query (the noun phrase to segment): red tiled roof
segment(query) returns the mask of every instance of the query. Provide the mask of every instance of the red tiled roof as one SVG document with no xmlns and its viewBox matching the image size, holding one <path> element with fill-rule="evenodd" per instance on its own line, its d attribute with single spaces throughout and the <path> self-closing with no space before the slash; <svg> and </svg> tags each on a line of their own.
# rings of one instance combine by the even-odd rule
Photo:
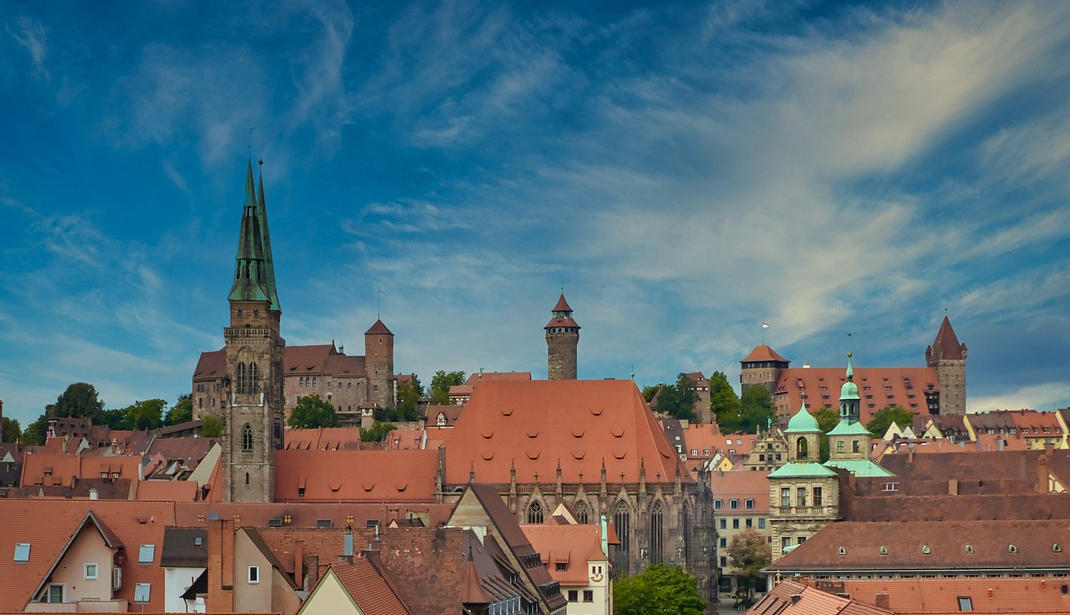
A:
<svg viewBox="0 0 1070 615">
<path fill-rule="evenodd" d="M 678 467 L 678 457 L 633 382 L 608 380 L 592 381 L 562 380 L 558 381 L 486 381 L 476 389 L 446 440 L 447 483 L 468 484 L 470 468 L 474 468 L 476 481 L 501 484 L 509 483 L 511 466 L 515 465 L 518 482 L 534 482 L 537 473 L 540 481 L 554 481 L 557 466 L 561 468 L 563 483 L 598 483 L 603 462 L 609 483 L 638 483 L 641 465 L 645 467 L 646 480 L 652 483 L 673 481 Z"/>
<path fill-rule="evenodd" d="M 473 386 L 483 381 L 513 380 L 526 381 L 532 381 L 531 372 L 476 372 L 469 375 L 464 384 Z"/>
<path fill-rule="evenodd" d="M 325 345 L 291 346 L 286 347 L 283 362 L 283 369 L 285 374 L 318 373 L 323 370 L 329 356 L 337 352 L 333 344 Z"/>
<path fill-rule="evenodd" d="M 274 502 L 430 502 L 434 499 L 437 464 L 437 450 L 384 451 L 380 450 L 281 450 L 275 452 L 276 472 Z"/>
<path fill-rule="evenodd" d="M 780 355 L 767 345 L 763 344 L 755 347 L 748 356 L 741 361 L 741 363 L 760 362 L 771 362 L 769 361 L 789 363 L 791 362 Z"/>
<path fill-rule="evenodd" d="M 856 368 L 854 370 L 854 381 L 859 387 L 861 421 L 866 424 L 877 411 L 887 406 L 898 406 L 921 415 L 929 415 L 925 394 L 931 385 L 934 391 L 939 389 L 935 368 Z M 802 392 L 806 393 L 806 404 L 813 410 L 838 407 L 840 388 L 845 381 L 843 367 L 820 368 L 789 368 L 781 371 L 774 389 L 778 408 L 789 408 L 794 413 L 803 403 Z M 787 396 L 787 402 L 782 402 L 781 396 Z"/>
<path fill-rule="evenodd" d="M 747 611 L 745 615 L 768 615 L 774 613 L 781 615 L 890 615 L 891 611 L 864 604 L 791 581 L 783 581 L 777 585 Z"/>
<path fill-rule="evenodd" d="M 552 311 L 564 311 L 569 312 L 573 311 L 567 302 L 562 292 L 559 298 Z"/>
<path fill-rule="evenodd" d="M 713 498 L 722 500 L 722 504 L 718 514 L 733 515 L 737 514 L 768 513 L 769 509 L 769 489 L 768 472 L 746 471 L 738 472 L 712 472 L 710 480 Z M 739 507 L 733 511 L 728 504 L 730 499 L 739 499 Z M 745 499 L 753 499 L 753 509 L 745 509 Z"/>
<path fill-rule="evenodd" d="M 196 482 L 183 480 L 176 481 L 160 480 L 147 480 L 136 483 L 136 499 L 142 501 L 160 501 L 173 502 L 186 501 L 190 502 L 195 501 L 199 498 L 200 491 Z"/>
<path fill-rule="evenodd" d="M 366 374 L 366 358 L 363 356 L 354 356 L 338 354 L 332 354 L 327 357 L 323 370 L 324 373 L 339 376 L 356 376 Z"/>
<path fill-rule="evenodd" d="M 1015 411 L 1008 411 L 1016 428 L 1026 437 L 1051 438 L 1061 436 L 1062 430 L 1055 412 L 1040 412 L 1033 410 L 1019 410 Z M 1049 432 L 1044 432 L 1044 428 L 1048 428 Z"/>
<path fill-rule="evenodd" d="M 217 378 L 223 376 L 226 370 L 225 355 L 225 351 L 221 349 L 216 351 L 202 352 L 199 358 L 193 377 L 195 379 L 202 379 Z"/>
<path fill-rule="evenodd" d="M 693 423 L 688 425 L 686 429 L 680 430 L 686 455 L 691 456 L 691 451 L 696 449 L 697 453 L 692 457 L 709 458 L 720 448 L 720 443 L 724 442 L 724 437 L 721 433 L 716 423 L 704 424 L 697 424 Z M 709 455 L 704 454 L 706 450 L 710 451 Z"/>
<path fill-rule="evenodd" d="M 391 430 L 386 436 L 387 450 L 423 450 L 425 430 L 421 428 L 419 429 L 399 429 Z"/>
<path fill-rule="evenodd" d="M 134 587 L 138 583 L 151 583 L 153 587 L 145 611 L 164 611 L 164 569 L 157 565 L 138 564 L 138 547 L 143 544 L 157 545 L 154 562 L 158 564 L 165 526 L 174 525 L 174 504 L 150 502 L 30 499 L 0 500 L 0 554 L 0 579 L 22 579 L 18 583 L 0 582 L 0 612 L 21 612 L 36 584 L 40 582 L 74 532 L 78 528 L 89 511 L 126 547 L 127 557 L 122 569 L 123 585 L 115 594 L 133 604 Z M 30 543 L 30 560 L 24 563 L 15 563 L 11 557 L 16 543 Z"/>
<path fill-rule="evenodd" d="M 434 428 L 438 425 L 437 419 L 441 412 L 445 418 L 445 426 L 453 426 L 465 407 L 458 404 L 448 404 L 446 405 L 431 405 L 427 406 L 426 411 L 425 426 Z"/>
<path fill-rule="evenodd" d="M 61 485 L 69 487 L 73 486 L 76 479 L 92 479 L 101 478 L 101 473 L 107 473 L 107 478 L 118 478 L 140 481 L 140 457 L 132 455 L 114 456 L 101 456 L 69 455 L 48 453 L 26 454 L 23 460 L 21 485 Z"/>
<path fill-rule="evenodd" d="M 588 524 L 569 525 L 544 524 L 542 525 L 520 525 L 522 530 L 534 549 L 538 551 L 552 578 L 563 586 L 575 587 L 589 585 L 588 561 L 607 561 L 607 556 L 602 552 L 600 538 L 600 526 Z M 559 563 L 566 563 L 566 569 L 561 571 L 556 568 Z"/>
<path fill-rule="evenodd" d="M 393 334 L 381 320 L 377 320 L 365 333 L 365 335 L 372 334 L 384 334 L 388 335 L 393 336 Z"/>
<path fill-rule="evenodd" d="M 383 527 L 395 520 L 407 521 L 411 516 L 420 520 L 428 527 L 439 526 L 446 522 L 452 513 L 453 503 L 402 502 L 390 503 L 334 503 L 330 502 L 304 503 L 295 502 L 261 503 L 180 502 L 175 505 L 178 526 L 204 526 L 211 515 L 221 519 L 240 518 L 240 524 L 244 527 L 268 527 L 271 520 L 289 518 L 287 528 L 316 528 L 319 521 L 329 521 L 338 529 L 350 523 L 355 527 L 364 527 L 368 521 L 375 520 Z"/>
<path fill-rule="evenodd" d="M 557 327 L 562 327 L 579 329 L 581 328 L 573 318 L 569 317 L 555 317 L 550 320 L 544 328 L 547 329 Z"/>
<path fill-rule="evenodd" d="M 945 315 L 933 344 L 930 348 L 939 356 L 944 359 L 963 359 L 963 345 L 961 345 L 952 327 L 948 317 Z"/>
<path fill-rule="evenodd" d="M 897 613 L 951 613 L 960 612 L 958 597 L 970 597 L 973 612 L 1002 613 L 1070 613 L 1070 595 L 1061 589 L 1067 582 L 1065 578 L 922 578 L 900 579 L 848 579 L 843 581 L 843 589 L 851 598 L 874 605 L 878 593 L 887 594 L 889 607 Z"/>
<path fill-rule="evenodd" d="M 330 569 L 334 571 L 340 583 L 365 615 L 408 615 L 409 611 L 395 592 L 394 588 L 368 558 L 358 557 L 351 562 L 338 562 L 331 564 Z"/>
<path fill-rule="evenodd" d="M 360 430 L 356 427 L 326 427 L 305 429 L 293 428 L 288 428 L 284 431 L 285 449 L 290 450 L 358 450 L 360 446 Z"/>
<path fill-rule="evenodd" d="M 1070 568 L 1070 563 L 1065 554 L 1054 549 L 1053 545 L 1070 546 L 1070 525 L 1064 520 L 999 520 L 995 521 L 966 521 L 840 522 L 829 524 L 769 567 L 774 570 L 791 571 L 901 570 L 990 569 Z M 878 549 L 885 545 L 887 553 L 882 555 Z"/>
</svg>

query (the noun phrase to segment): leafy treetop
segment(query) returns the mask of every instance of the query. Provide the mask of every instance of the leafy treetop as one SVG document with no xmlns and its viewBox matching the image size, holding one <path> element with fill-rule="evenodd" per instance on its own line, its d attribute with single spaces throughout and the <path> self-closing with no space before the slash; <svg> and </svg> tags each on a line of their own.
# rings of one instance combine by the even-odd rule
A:
<svg viewBox="0 0 1070 615">
<path fill-rule="evenodd" d="M 455 371 L 447 372 L 443 370 L 438 370 L 432 378 L 430 395 L 432 404 L 441 405 L 445 405 L 449 403 L 448 391 L 451 386 L 457 386 L 465 383 L 465 372 L 461 371 Z"/>
<path fill-rule="evenodd" d="M 320 398 L 317 393 L 299 398 L 297 404 L 291 414 L 289 421 L 290 426 L 296 428 L 309 428 L 332 427 L 337 426 L 338 420 L 334 407 L 327 401 Z"/>
<path fill-rule="evenodd" d="M 640 575 L 621 579 L 615 582 L 613 592 L 615 615 L 700 615 L 704 612 L 706 604 L 699 592 L 696 580 L 679 567 L 670 567 L 660 564 L 647 567 Z"/>
</svg>

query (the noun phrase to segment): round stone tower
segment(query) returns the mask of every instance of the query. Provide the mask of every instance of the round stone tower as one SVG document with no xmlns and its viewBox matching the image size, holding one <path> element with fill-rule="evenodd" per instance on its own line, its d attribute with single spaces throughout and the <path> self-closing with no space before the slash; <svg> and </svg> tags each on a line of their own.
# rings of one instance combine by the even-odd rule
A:
<svg viewBox="0 0 1070 615">
<path fill-rule="evenodd" d="M 548 352 L 548 380 L 575 380 L 577 376 L 577 350 L 580 327 L 572 317 L 573 311 L 562 294 L 552 311 L 552 318 L 545 327 Z"/>
</svg>

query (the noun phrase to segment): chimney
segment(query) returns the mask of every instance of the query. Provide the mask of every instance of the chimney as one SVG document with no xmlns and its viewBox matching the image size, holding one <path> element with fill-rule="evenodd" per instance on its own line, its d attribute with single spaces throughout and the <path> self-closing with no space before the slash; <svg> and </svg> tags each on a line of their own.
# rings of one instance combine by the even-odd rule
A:
<svg viewBox="0 0 1070 615">
<path fill-rule="evenodd" d="M 955 495 L 959 495 L 958 480 L 954 478 L 948 479 L 948 495 L 954 496 Z"/>
<path fill-rule="evenodd" d="M 1047 454 L 1038 458 L 1037 465 L 1037 473 L 1036 492 L 1046 494 L 1049 490 L 1049 480 L 1048 461 Z M 1045 452 L 1047 453 L 1047 447 Z"/>
<path fill-rule="evenodd" d="M 308 572 L 305 578 L 304 590 L 311 591 L 319 581 L 319 572 L 318 555 L 309 555 L 308 560 Z"/>
<path fill-rule="evenodd" d="M 205 601 L 206 611 L 225 613 L 233 611 L 233 565 L 232 561 L 233 545 L 233 527 L 231 521 L 221 520 L 209 520 L 207 524 L 207 539 L 208 561 L 207 575 L 208 581 L 208 591 Z M 230 555 L 226 554 L 228 541 L 230 546 Z"/>
<path fill-rule="evenodd" d="M 889 594 L 885 592 L 879 592 L 875 594 L 875 606 L 882 609 L 891 611 L 890 604 Z"/>
<path fill-rule="evenodd" d="M 294 580 L 297 585 L 302 586 L 304 585 L 303 581 L 304 577 L 304 540 L 296 540 L 294 547 Z"/>
<path fill-rule="evenodd" d="M 914 457 L 914 449 L 913 445 L 909 445 L 911 446 L 908 446 L 908 455 L 907 462 L 909 463 L 913 463 Z"/>
</svg>

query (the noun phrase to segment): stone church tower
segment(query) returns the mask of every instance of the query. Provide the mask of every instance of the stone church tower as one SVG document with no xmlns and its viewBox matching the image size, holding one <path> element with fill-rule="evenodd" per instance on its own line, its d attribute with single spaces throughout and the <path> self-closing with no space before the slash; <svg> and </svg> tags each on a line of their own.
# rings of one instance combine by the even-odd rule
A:
<svg viewBox="0 0 1070 615">
<path fill-rule="evenodd" d="M 251 161 L 248 167 L 234 281 L 228 298 L 230 306 L 230 326 L 224 329 L 226 370 L 224 390 L 223 500 L 230 502 L 270 502 L 274 492 L 274 451 L 283 447 L 283 381 L 282 366 L 285 344 L 280 335 L 281 310 L 276 290 L 262 179 L 261 175 L 258 194 L 254 187 Z"/>
<path fill-rule="evenodd" d="M 927 347 L 925 354 L 927 366 L 935 369 L 940 390 L 939 414 L 966 414 L 966 368 L 967 348 L 965 343 L 960 343 L 946 314 L 933 344 Z"/>
<path fill-rule="evenodd" d="M 577 376 L 577 349 L 580 327 L 572 317 L 573 311 L 562 294 L 552 311 L 552 318 L 545 327 L 548 350 L 548 380 L 575 380 Z"/>
</svg>

